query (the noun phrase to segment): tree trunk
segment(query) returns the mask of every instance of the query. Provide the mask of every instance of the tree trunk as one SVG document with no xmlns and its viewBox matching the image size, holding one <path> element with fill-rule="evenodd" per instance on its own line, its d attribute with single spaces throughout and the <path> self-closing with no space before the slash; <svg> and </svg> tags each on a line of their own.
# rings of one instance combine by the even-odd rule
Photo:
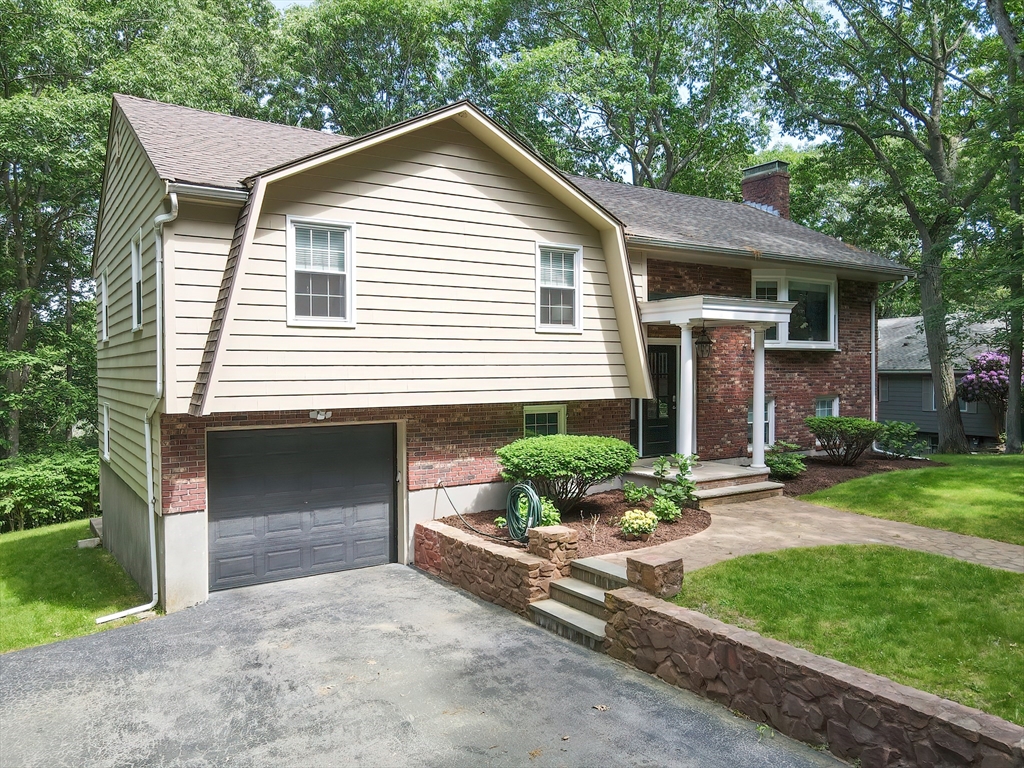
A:
<svg viewBox="0 0 1024 768">
<path fill-rule="evenodd" d="M 964 429 L 955 390 L 955 377 L 949 349 L 944 302 L 942 295 L 942 276 L 941 272 L 942 242 L 937 238 L 931 243 L 922 243 L 922 265 L 919 278 L 925 334 L 933 382 L 935 388 L 939 446 L 939 453 L 969 453 L 969 446 Z"/>
<path fill-rule="evenodd" d="M 1005 453 L 1022 453 L 1021 391 L 1022 359 L 1022 348 L 1024 344 L 1024 268 L 1024 227 L 1020 223 L 1022 188 L 1021 158 L 1019 148 L 1011 146 L 1008 171 L 1009 201 L 1011 210 L 1017 215 L 1018 221 L 1011 229 L 1009 263 L 1009 288 L 1011 303 L 1009 326 L 1009 388 L 1007 400 L 1006 438 Z M 1017 81 L 1017 67 L 1011 59 L 1008 71 L 1008 82 L 1011 95 L 1008 120 L 1009 133 L 1012 140 L 1020 125 L 1020 104 L 1014 91 Z"/>
</svg>

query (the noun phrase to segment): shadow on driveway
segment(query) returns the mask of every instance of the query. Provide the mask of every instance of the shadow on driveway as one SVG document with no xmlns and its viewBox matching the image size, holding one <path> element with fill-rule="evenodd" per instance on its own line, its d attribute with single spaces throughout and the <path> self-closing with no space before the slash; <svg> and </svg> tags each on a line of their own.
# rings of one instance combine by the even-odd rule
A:
<svg viewBox="0 0 1024 768">
<path fill-rule="evenodd" d="M 405 566 L 390 565 L 215 593 L 207 604 L 137 625 L 0 656 L 0 764 L 7 766 L 105 765 L 372 766 L 690 766 L 790 768 L 843 764 L 781 736 L 760 738 L 753 723 L 733 717 L 728 711 L 549 633 L 504 610 L 478 600 Z"/>
</svg>

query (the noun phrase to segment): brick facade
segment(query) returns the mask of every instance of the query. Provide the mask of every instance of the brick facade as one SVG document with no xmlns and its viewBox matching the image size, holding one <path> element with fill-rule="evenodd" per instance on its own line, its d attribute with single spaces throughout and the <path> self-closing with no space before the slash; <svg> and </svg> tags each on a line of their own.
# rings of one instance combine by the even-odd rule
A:
<svg viewBox="0 0 1024 768">
<path fill-rule="evenodd" d="M 328 421 L 310 421 L 309 411 L 253 412 L 196 417 L 171 414 L 161 416 L 161 456 L 163 512 L 169 514 L 206 509 L 206 433 L 207 429 L 321 425 L 379 421 L 403 421 L 406 429 L 407 481 L 409 491 L 434 487 L 439 480 L 452 487 L 501 480 L 494 450 L 523 436 L 523 404 L 483 404 L 428 407 L 334 410 Z M 567 403 L 566 428 L 569 433 L 611 436 L 629 440 L 630 400 L 598 400 Z"/>
<path fill-rule="evenodd" d="M 840 415 L 870 418 L 870 358 L 871 340 L 870 303 L 876 291 L 875 284 L 842 280 L 838 282 L 839 351 L 802 351 L 771 349 L 766 351 L 766 398 L 775 400 L 775 437 L 811 449 L 814 440 L 804 425 L 804 418 L 813 416 L 816 397 L 840 397 Z M 733 327 L 707 329 L 715 343 L 710 358 L 696 361 L 697 453 L 707 459 L 731 458 L 747 454 L 747 412 L 753 393 L 753 354 L 750 329 Z M 648 260 L 648 288 L 650 295 L 681 296 L 698 294 L 743 297 L 751 297 L 751 274 L 748 270 L 652 260 Z M 658 338 L 679 338 L 679 328 L 667 326 L 649 326 L 648 336 L 654 344 Z"/>
<path fill-rule="evenodd" d="M 790 176 L 788 172 L 782 171 L 777 171 L 767 174 L 744 178 L 742 182 L 742 194 L 744 201 L 757 203 L 770 206 L 783 218 L 790 219 Z"/>
</svg>

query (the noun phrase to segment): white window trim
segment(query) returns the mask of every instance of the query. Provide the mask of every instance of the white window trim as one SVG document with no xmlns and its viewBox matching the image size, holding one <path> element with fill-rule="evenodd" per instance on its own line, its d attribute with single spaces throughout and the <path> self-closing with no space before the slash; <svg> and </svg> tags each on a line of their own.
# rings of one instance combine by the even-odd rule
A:
<svg viewBox="0 0 1024 768">
<path fill-rule="evenodd" d="M 107 272 L 105 268 L 100 275 L 100 320 L 101 342 L 109 342 L 109 301 Z"/>
<path fill-rule="evenodd" d="M 579 334 L 583 333 L 582 318 L 582 259 L 583 249 L 581 245 L 575 244 L 564 244 L 548 242 L 537 242 L 535 250 L 536 263 L 535 268 L 535 328 L 538 333 L 570 333 Z M 541 248 L 560 250 L 570 250 L 575 252 L 574 265 L 574 276 L 575 280 L 574 293 L 574 325 L 543 325 L 540 320 L 541 298 Z"/>
<path fill-rule="evenodd" d="M 775 429 L 775 397 L 766 399 L 765 403 L 768 417 L 766 424 L 768 434 L 768 438 L 765 443 L 766 448 L 770 447 L 776 442 Z M 752 427 L 752 422 L 749 420 L 752 415 L 752 402 L 748 404 L 748 426 Z M 748 442 L 748 450 L 752 450 L 752 444 Z"/>
<path fill-rule="evenodd" d="M 356 246 L 357 240 L 356 223 L 322 218 L 286 216 L 286 284 L 287 326 L 307 327 L 355 328 L 356 324 L 355 307 L 356 267 Z M 296 253 L 295 234 L 295 225 L 308 225 L 346 231 L 346 269 L 344 273 L 346 277 L 346 289 L 345 318 L 322 318 L 296 317 L 294 288 L 295 282 L 295 257 Z"/>
<path fill-rule="evenodd" d="M 131 292 L 132 308 L 132 331 L 142 330 L 143 324 L 144 307 L 142 305 L 143 288 L 142 247 L 143 240 L 141 227 L 131 241 L 131 270 L 132 288 Z"/>
<path fill-rule="evenodd" d="M 566 417 L 567 409 L 565 404 L 545 404 L 541 405 L 523 405 L 523 434 L 526 435 L 526 429 L 525 418 L 527 414 L 534 413 L 549 413 L 556 412 L 558 416 L 558 434 L 566 434 Z"/>
<path fill-rule="evenodd" d="M 770 349 L 790 349 L 838 351 L 838 281 L 834 275 L 786 270 L 751 270 L 751 295 L 756 297 L 756 282 L 776 282 L 778 289 L 778 301 L 789 301 L 788 293 L 790 281 L 805 282 L 827 285 L 829 289 L 830 317 L 830 340 L 826 342 L 789 340 L 789 323 L 779 323 L 776 340 L 765 340 L 765 348 Z M 753 332 L 751 336 L 753 346 Z"/>
<path fill-rule="evenodd" d="M 840 416 L 840 400 L 839 396 L 816 396 L 814 403 L 814 416 L 817 417 L 817 405 L 819 401 L 826 400 L 832 400 L 832 415 L 836 417 Z"/>
<path fill-rule="evenodd" d="M 103 416 L 102 447 L 102 458 L 106 461 L 110 461 L 110 404 L 105 402 L 102 404 Z"/>
</svg>

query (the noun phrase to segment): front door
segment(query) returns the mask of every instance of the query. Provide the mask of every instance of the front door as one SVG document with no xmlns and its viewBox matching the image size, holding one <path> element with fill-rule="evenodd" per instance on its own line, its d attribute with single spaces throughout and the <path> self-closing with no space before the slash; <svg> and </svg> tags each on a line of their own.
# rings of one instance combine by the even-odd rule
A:
<svg viewBox="0 0 1024 768">
<path fill-rule="evenodd" d="M 677 372 L 678 346 L 653 345 L 648 347 L 648 358 L 655 399 L 643 401 L 643 422 L 642 426 L 643 444 L 641 450 L 642 456 L 655 456 L 672 454 L 676 451 L 677 407 Z"/>
</svg>

